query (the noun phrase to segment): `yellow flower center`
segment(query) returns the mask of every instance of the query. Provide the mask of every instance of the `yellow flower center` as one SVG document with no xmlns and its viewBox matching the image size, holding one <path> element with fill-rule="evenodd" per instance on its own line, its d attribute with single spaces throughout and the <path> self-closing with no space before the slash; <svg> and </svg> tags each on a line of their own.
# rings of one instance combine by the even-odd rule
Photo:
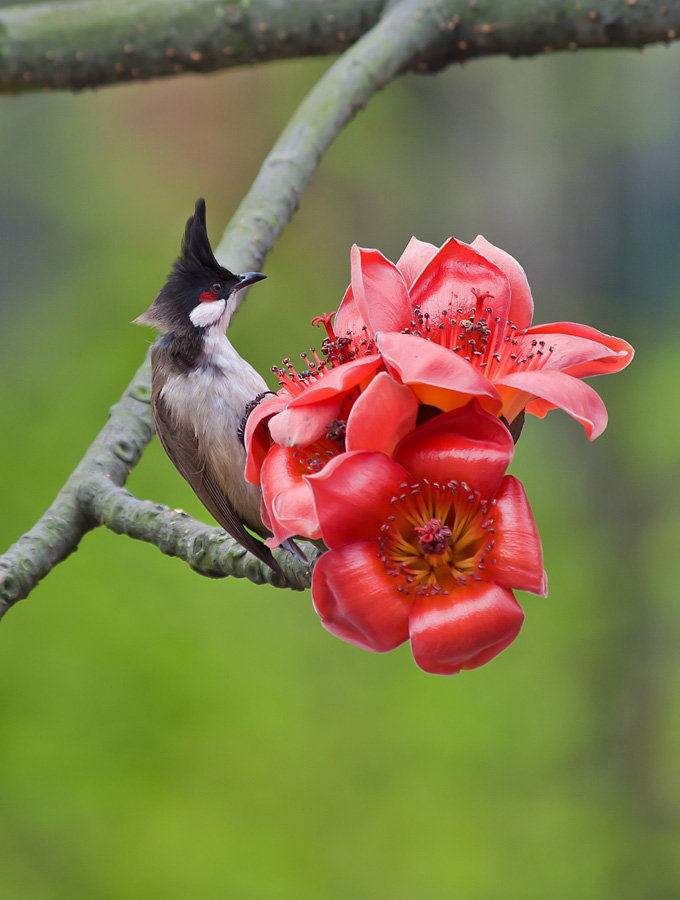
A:
<svg viewBox="0 0 680 900">
<path fill-rule="evenodd" d="M 389 574 L 396 579 L 398 591 L 418 595 L 447 594 L 458 586 L 485 579 L 487 565 L 496 563 L 492 555 L 494 546 L 493 507 L 496 502 L 483 499 L 464 482 L 451 481 L 443 484 L 426 481 L 400 485 L 400 493 L 391 498 L 393 512 L 381 527 L 379 536 L 380 556 Z"/>
</svg>

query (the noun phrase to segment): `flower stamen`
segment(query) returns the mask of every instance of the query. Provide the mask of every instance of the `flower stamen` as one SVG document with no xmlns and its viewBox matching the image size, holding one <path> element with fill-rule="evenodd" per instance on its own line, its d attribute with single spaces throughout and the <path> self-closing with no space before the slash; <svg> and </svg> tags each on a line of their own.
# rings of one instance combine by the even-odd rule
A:
<svg viewBox="0 0 680 900">
<path fill-rule="evenodd" d="M 326 434 L 328 440 L 334 443 L 340 444 L 344 447 L 345 438 L 347 426 L 347 420 L 336 419 L 329 423 Z"/>
<path fill-rule="evenodd" d="M 399 591 L 420 596 L 447 593 L 472 580 L 485 580 L 487 563 L 494 544 L 493 516 L 489 509 L 494 506 L 463 482 L 451 481 L 445 484 L 424 480 L 420 483 L 400 485 L 400 492 L 391 501 L 394 512 L 381 527 L 378 535 L 379 553 L 389 575 L 397 579 Z"/>
</svg>

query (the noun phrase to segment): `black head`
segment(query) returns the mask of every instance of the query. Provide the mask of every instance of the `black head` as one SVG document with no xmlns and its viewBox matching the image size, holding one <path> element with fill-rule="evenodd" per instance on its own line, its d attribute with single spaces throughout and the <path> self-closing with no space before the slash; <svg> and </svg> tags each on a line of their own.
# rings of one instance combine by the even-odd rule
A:
<svg viewBox="0 0 680 900">
<path fill-rule="evenodd" d="M 202 198 L 196 201 L 195 213 L 187 221 L 180 253 L 164 285 L 151 307 L 134 321 L 140 324 L 153 325 L 163 332 L 174 332 L 179 334 L 205 327 L 223 318 L 226 326 L 236 308 L 234 296 L 239 290 L 265 277 L 262 273 L 253 272 L 237 275 L 220 265 L 214 255 L 207 235 L 205 202 Z"/>
</svg>

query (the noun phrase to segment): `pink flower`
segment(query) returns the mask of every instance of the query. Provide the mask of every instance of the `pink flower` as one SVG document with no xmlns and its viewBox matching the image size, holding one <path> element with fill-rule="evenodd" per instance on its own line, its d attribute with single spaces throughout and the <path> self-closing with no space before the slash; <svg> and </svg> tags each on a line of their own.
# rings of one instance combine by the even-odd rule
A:
<svg viewBox="0 0 680 900">
<path fill-rule="evenodd" d="M 439 249 L 414 237 L 395 266 L 378 251 L 353 247 L 351 257 L 351 282 L 336 316 L 333 330 L 328 323 L 329 342 L 345 341 L 344 353 L 358 352 L 362 342 L 376 345 L 390 374 L 413 389 L 421 403 L 446 411 L 460 407 L 476 396 L 481 405 L 511 423 L 524 411 L 543 417 L 551 408 L 560 407 L 582 423 L 590 440 L 598 436 L 606 426 L 607 412 L 599 396 L 581 378 L 621 370 L 632 360 L 633 348 L 626 342 L 584 325 L 562 322 L 531 327 L 533 301 L 525 273 L 515 259 L 479 236 L 470 246 L 451 238 Z"/>
<path fill-rule="evenodd" d="M 312 599 L 325 627 L 335 635 L 372 651 L 389 651 L 410 638 L 415 662 L 427 672 L 450 674 L 484 664 L 510 644 L 520 630 L 525 615 L 512 594 L 513 587 L 546 596 L 546 583 L 539 537 L 524 491 L 518 479 L 504 474 L 513 452 L 512 436 L 499 420 L 474 403 L 441 415 L 406 433 L 389 455 L 391 441 L 372 449 L 350 449 L 329 461 L 319 473 L 305 477 L 312 491 L 322 537 L 329 549 L 314 566 Z"/>
<path fill-rule="evenodd" d="M 246 477 L 262 487 L 262 521 L 274 534 L 270 542 L 274 547 L 290 537 L 299 536 L 317 540 L 320 536 L 318 518 L 307 476 L 322 470 L 332 458 L 348 450 L 380 450 L 389 454 L 398 441 L 416 426 L 417 401 L 411 389 L 397 383 L 385 371 L 373 377 L 380 359 L 376 354 L 367 366 L 349 364 L 331 370 L 290 400 L 290 387 L 264 402 L 249 416 L 244 439 L 248 453 Z M 316 394 L 316 401 L 296 406 L 296 400 L 306 400 L 309 394 Z M 360 379 L 372 378 L 362 392 L 359 388 Z"/>
</svg>

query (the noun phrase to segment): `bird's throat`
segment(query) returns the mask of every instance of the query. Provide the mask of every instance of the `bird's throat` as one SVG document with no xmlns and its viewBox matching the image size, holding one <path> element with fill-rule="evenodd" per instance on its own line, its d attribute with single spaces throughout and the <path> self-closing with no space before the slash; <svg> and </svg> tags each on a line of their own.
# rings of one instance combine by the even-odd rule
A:
<svg viewBox="0 0 680 900">
<path fill-rule="evenodd" d="M 223 298 L 209 302 L 201 302 L 191 310 L 189 316 L 191 321 L 194 326 L 202 328 L 211 328 L 221 325 L 220 320 L 225 316 L 226 308 L 226 302 Z M 225 332 L 227 323 L 225 321 L 221 331 Z"/>
</svg>

